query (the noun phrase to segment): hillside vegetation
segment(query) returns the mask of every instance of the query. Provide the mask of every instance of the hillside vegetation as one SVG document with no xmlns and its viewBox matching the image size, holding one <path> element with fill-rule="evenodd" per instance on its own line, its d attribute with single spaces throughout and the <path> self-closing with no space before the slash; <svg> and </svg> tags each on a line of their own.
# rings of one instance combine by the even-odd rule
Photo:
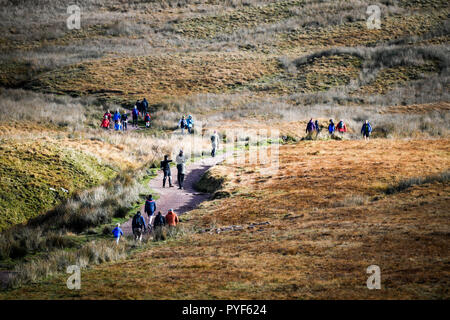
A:
<svg viewBox="0 0 450 320">
<path fill-rule="evenodd" d="M 450 94 L 449 6 L 446 0 L 384 0 L 377 4 L 381 11 L 381 29 L 367 28 L 369 0 L 150 0 L 79 0 L 81 29 L 70 30 L 66 27 L 68 0 L 5 0 L 0 13 L 0 279 L 6 269 L 15 276 L 0 298 L 169 298 L 217 299 L 242 298 L 272 299 L 337 298 L 373 298 L 448 299 L 448 197 Z M 224 143 L 234 144 L 227 134 L 236 129 L 242 147 L 233 149 L 241 161 L 225 163 L 210 170 L 197 184 L 199 190 L 213 193 L 212 199 L 186 215 L 174 237 L 140 246 L 127 239 L 115 250 L 111 248 L 110 234 L 113 224 L 127 221 L 149 192 L 148 182 L 154 175 L 163 155 L 175 156 L 181 148 L 195 160 L 210 153 L 209 134 L 218 129 Z M 100 121 L 106 110 L 130 111 L 136 101 L 147 97 L 152 121 L 148 130 L 140 118 L 138 128 L 123 133 L 100 129 Z M 266 167 L 244 162 L 258 129 L 279 131 L 276 141 L 259 141 L 260 147 L 281 141 L 279 171 L 273 163 Z M 74 262 L 83 266 L 82 291 L 73 293 L 65 289 L 64 268 Z M 368 291 L 365 287 L 365 268 L 371 264 L 381 265 L 384 290 Z M 191 114 L 195 120 L 195 141 L 176 132 L 180 116 Z M 330 119 L 346 121 L 348 133 L 329 136 L 326 128 Z M 317 119 L 323 131 L 316 136 L 305 139 L 306 122 Z M 374 130 L 369 142 L 361 141 L 361 124 L 368 118 Z M 170 285 L 156 281 L 161 270 L 167 273 Z M 149 275 L 142 282 L 142 269 Z"/>
</svg>

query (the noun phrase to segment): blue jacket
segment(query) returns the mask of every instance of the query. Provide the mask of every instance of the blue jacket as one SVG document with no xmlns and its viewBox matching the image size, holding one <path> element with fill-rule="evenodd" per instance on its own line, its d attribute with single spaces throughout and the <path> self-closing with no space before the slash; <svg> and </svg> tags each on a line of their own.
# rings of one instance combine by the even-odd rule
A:
<svg viewBox="0 0 450 320">
<path fill-rule="evenodd" d="M 188 127 L 192 127 L 193 126 L 193 122 L 194 122 L 192 118 L 188 118 L 186 121 L 187 128 Z"/>
<path fill-rule="evenodd" d="M 113 118 L 114 121 L 117 121 L 121 119 L 121 116 L 119 112 L 115 112 Z"/>
<path fill-rule="evenodd" d="M 156 201 L 154 200 L 146 200 L 145 205 L 145 212 L 150 215 L 153 215 L 156 210 Z"/>
<path fill-rule="evenodd" d="M 362 134 L 367 131 L 369 133 L 373 132 L 372 131 L 372 128 L 370 124 L 371 123 L 367 123 L 367 130 L 366 128 L 366 124 L 364 123 L 361 129 L 361 134 Z"/>
<path fill-rule="evenodd" d="M 132 224 L 132 228 L 137 228 L 141 227 L 137 224 L 136 217 L 137 219 L 136 215 L 133 217 Z M 139 216 L 140 225 L 144 227 L 144 229 L 146 229 L 146 225 L 145 220 L 142 216 Z"/>
<path fill-rule="evenodd" d="M 119 237 L 123 235 L 123 232 L 120 227 L 116 227 L 112 232 L 115 238 L 121 238 Z"/>
<path fill-rule="evenodd" d="M 132 114 L 135 118 L 136 117 L 139 115 L 139 110 L 136 108 L 134 108 L 132 112 Z"/>
<path fill-rule="evenodd" d="M 334 123 L 330 123 L 328 127 L 328 130 L 331 135 L 335 130 L 335 126 Z"/>
<path fill-rule="evenodd" d="M 121 124 L 120 123 L 116 123 L 114 127 L 116 131 L 123 129 L 122 128 Z"/>
</svg>

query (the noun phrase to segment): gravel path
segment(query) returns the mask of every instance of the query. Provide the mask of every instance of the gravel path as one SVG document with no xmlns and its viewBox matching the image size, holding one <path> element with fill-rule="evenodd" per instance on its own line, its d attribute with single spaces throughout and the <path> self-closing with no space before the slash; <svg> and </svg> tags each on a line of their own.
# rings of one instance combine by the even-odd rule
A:
<svg viewBox="0 0 450 320">
<path fill-rule="evenodd" d="M 193 186 L 201 177 L 205 171 L 224 160 L 229 154 L 220 154 L 213 158 L 212 157 L 203 159 L 186 166 L 186 174 L 184 184 L 184 189 L 178 189 L 177 180 L 177 168 L 171 168 L 172 180 L 174 187 L 170 188 L 169 189 L 167 180 L 165 189 L 162 187 L 163 175 L 162 171 L 159 171 L 158 176 L 150 180 L 149 185 L 151 189 L 161 197 L 156 201 L 157 211 L 161 211 L 163 215 L 167 214 L 169 209 L 173 209 L 176 214 L 180 216 L 184 213 L 194 209 L 202 202 L 206 200 L 210 197 L 210 194 L 196 191 Z M 121 225 L 124 235 L 132 235 L 132 218 Z M 144 206 L 142 206 L 140 210 L 146 221 L 148 224 L 147 216 L 144 212 Z"/>
</svg>

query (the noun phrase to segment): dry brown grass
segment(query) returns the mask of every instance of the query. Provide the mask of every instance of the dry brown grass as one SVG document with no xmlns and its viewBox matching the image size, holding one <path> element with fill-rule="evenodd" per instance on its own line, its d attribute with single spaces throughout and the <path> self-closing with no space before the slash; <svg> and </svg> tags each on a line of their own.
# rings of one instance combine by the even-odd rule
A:
<svg viewBox="0 0 450 320">
<path fill-rule="evenodd" d="M 434 140 L 389 141 L 383 140 L 310 142 L 282 147 L 280 169 L 265 177 L 259 173 L 258 167 L 242 164 L 224 166 L 238 178 L 246 181 L 245 186 L 235 182 L 235 194 L 230 198 L 212 201 L 184 217 L 184 224 L 192 226 L 222 226 L 259 221 L 271 221 L 270 225 L 219 234 L 194 234 L 156 246 L 151 250 L 140 253 L 127 261 L 99 266 L 82 274 L 82 289 L 75 296 L 65 288 L 65 277 L 59 277 L 3 294 L 1 298 L 64 298 L 99 299 L 103 298 L 160 299 L 237 299 L 241 298 L 288 299 L 382 299 L 437 299 L 448 298 L 449 275 L 446 267 L 448 256 L 448 184 L 436 183 L 414 186 L 397 194 L 386 196 L 383 191 L 386 186 L 412 176 L 424 176 L 448 169 L 450 163 L 448 139 Z M 375 263 L 381 267 L 382 290 L 368 290 L 366 286 L 366 267 Z M 333 205 L 353 194 L 368 197 L 369 205 L 351 201 L 341 208 Z M 159 281 L 163 273 L 166 281 Z"/>
<path fill-rule="evenodd" d="M 162 97 L 187 95 L 192 93 L 225 91 L 255 79 L 272 70 L 274 63 L 265 57 L 239 54 L 205 53 L 197 53 L 195 54 L 152 56 L 132 58 L 122 58 L 101 60 L 75 65 L 45 74 L 35 80 L 32 85 L 34 88 L 55 93 L 95 94 L 101 97 L 125 97 L 132 100 L 141 99 L 145 96 L 155 102 L 161 101 Z"/>
</svg>

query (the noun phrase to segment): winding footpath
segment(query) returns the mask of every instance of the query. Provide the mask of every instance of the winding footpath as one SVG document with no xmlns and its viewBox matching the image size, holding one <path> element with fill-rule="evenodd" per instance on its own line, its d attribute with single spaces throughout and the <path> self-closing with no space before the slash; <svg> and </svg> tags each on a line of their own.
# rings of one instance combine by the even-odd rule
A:
<svg viewBox="0 0 450 320">
<path fill-rule="evenodd" d="M 202 202 L 206 200 L 210 197 L 211 194 L 199 192 L 194 189 L 194 185 L 208 169 L 223 161 L 230 154 L 221 154 L 214 157 L 204 158 L 188 165 L 186 165 L 186 173 L 184 183 L 184 189 L 178 189 L 177 178 L 177 169 L 173 167 L 171 169 L 173 188 L 168 188 L 168 181 L 166 181 L 166 187 L 162 188 L 163 175 L 162 171 L 159 171 L 157 176 L 149 181 L 149 187 L 155 192 L 154 199 L 156 194 L 158 194 L 160 198 L 156 200 L 156 212 L 161 211 L 163 215 L 166 215 L 169 209 L 173 209 L 175 213 L 179 216 L 189 211 L 194 209 Z M 132 235 L 132 218 L 121 225 L 123 231 L 125 236 Z M 144 206 L 142 206 L 140 210 L 147 223 L 148 219 L 147 214 L 144 213 Z"/>
</svg>

